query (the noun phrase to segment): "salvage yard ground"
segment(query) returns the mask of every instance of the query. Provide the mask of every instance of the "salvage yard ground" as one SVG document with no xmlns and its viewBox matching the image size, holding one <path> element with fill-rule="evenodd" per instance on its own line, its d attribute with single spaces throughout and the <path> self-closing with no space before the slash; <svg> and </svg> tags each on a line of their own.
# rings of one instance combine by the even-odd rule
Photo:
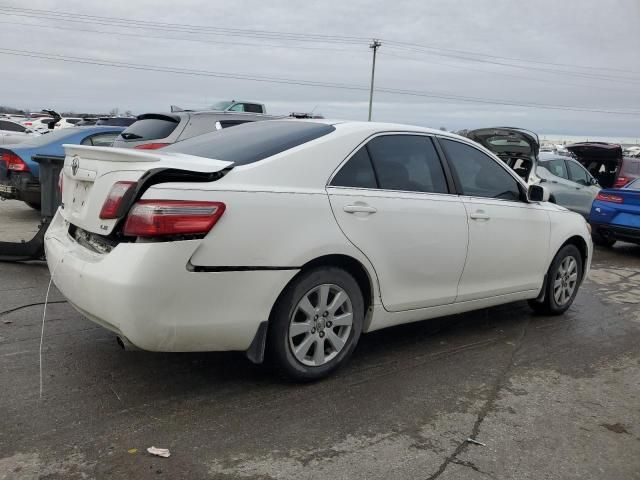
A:
<svg viewBox="0 0 640 480">
<path fill-rule="evenodd" d="M 596 250 L 592 272 L 567 314 L 554 318 L 533 315 L 524 302 L 376 332 L 363 337 L 351 362 L 335 376 L 311 385 L 295 385 L 282 382 L 265 367 L 250 364 L 240 353 L 165 354 L 120 351 L 112 334 L 81 317 L 52 289 L 43 349 L 44 393 L 39 400 L 38 354 L 43 304 L 49 276 L 45 263 L 0 265 L 0 479 L 160 478 L 335 479 L 640 479 L 640 247 L 619 243 L 613 250 Z M 28 239 L 37 226 L 38 214 L 16 202 L 1 202 L 0 207 L 0 240 Z M 150 446 L 170 448 L 170 458 L 152 457 L 145 451 Z M 465 441 L 474 438 L 483 445 Z"/>
</svg>

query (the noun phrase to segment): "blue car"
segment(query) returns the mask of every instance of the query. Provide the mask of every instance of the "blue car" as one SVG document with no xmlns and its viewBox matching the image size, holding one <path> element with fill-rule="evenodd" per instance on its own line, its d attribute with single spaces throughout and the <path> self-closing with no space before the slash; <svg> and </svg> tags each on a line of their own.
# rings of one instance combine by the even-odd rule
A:
<svg viewBox="0 0 640 480">
<path fill-rule="evenodd" d="M 40 209 L 41 193 L 39 179 L 39 164 L 33 160 L 34 155 L 64 158 L 63 144 L 76 144 L 98 146 L 111 146 L 115 138 L 123 131 L 125 127 L 101 126 L 93 127 L 76 127 L 57 130 L 35 137 L 23 143 L 11 145 L 2 145 L 0 149 L 0 198 L 22 200 L 33 208 Z"/>
<path fill-rule="evenodd" d="M 640 244 L 640 179 L 636 179 L 622 188 L 601 190 L 596 197 L 592 205 L 589 220 L 592 230 L 593 241 L 597 245 L 611 247 L 617 240 Z"/>
</svg>

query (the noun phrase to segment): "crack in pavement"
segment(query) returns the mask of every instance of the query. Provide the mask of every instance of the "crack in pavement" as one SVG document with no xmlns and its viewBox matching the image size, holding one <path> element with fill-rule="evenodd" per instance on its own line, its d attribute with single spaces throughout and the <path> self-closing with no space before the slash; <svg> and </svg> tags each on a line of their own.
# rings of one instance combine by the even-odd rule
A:
<svg viewBox="0 0 640 480">
<path fill-rule="evenodd" d="M 475 471 L 490 478 L 495 478 L 494 476 L 487 472 L 481 470 L 472 462 L 468 461 L 464 461 L 455 459 L 450 462 L 461 466 L 462 466 L 470 468 Z"/>
<path fill-rule="evenodd" d="M 27 304 L 3 311 L 0 312 L 0 316 L 3 316 L 16 311 L 27 308 L 37 306 L 44 306 L 45 302 L 37 302 L 35 303 Z M 55 300 L 47 302 L 47 304 L 56 304 L 67 303 L 67 301 L 65 300 Z"/>
<path fill-rule="evenodd" d="M 532 318 L 527 316 L 527 320 L 524 325 L 521 333 L 512 351 L 508 361 L 502 371 L 497 377 L 495 382 L 483 406 L 479 412 L 471 433 L 468 438 L 474 439 L 478 436 L 482 422 L 488 413 L 493 410 L 497 398 L 499 393 L 503 387 L 506 379 L 513 366 L 515 358 L 523 344 Z M 451 454 L 443 462 L 435 473 L 425 479 L 428 480 L 435 480 L 444 472 L 450 463 L 461 464 L 471 468 L 472 462 L 462 462 L 457 457 L 469 446 L 466 440 L 459 444 Z M 491 476 L 490 474 L 477 470 L 480 473 Z"/>
</svg>

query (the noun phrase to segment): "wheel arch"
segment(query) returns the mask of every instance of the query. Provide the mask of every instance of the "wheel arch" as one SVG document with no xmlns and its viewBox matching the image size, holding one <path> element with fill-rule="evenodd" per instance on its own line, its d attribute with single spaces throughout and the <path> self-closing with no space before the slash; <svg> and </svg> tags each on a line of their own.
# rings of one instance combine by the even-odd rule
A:
<svg viewBox="0 0 640 480">
<path fill-rule="evenodd" d="M 587 263 L 588 259 L 588 247 L 586 242 L 582 236 L 577 235 L 572 236 L 563 243 L 558 250 L 558 251 L 567 245 L 574 245 L 580 251 L 583 267 L 583 278 L 581 278 L 581 283 L 584 277 L 585 267 Z"/>
<path fill-rule="evenodd" d="M 370 272 L 364 264 L 355 258 L 351 256 L 343 254 L 329 254 L 320 256 L 308 261 L 301 266 L 299 272 L 287 283 L 278 296 L 271 308 L 268 319 L 261 323 L 249 349 L 245 352 L 248 358 L 255 363 L 263 363 L 267 338 L 269 332 L 269 326 L 275 309 L 283 294 L 286 290 L 302 273 L 314 268 L 325 266 L 330 266 L 342 268 L 353 276 L 361 290 L 365 307 L 365 316 L 364 320 L 363 331 L 367 331 L 369 325 L 372 317 L 374 300 L 377 293 L 375 272 Z"/>
</svg>

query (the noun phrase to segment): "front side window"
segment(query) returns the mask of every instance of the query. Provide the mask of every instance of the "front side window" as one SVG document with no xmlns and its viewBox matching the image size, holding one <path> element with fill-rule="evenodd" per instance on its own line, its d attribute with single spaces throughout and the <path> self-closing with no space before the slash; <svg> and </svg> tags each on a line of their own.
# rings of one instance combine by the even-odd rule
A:
<svg viewBox="0 0 640 480">
<path fill-rule="evenodd" d="M 448 193 L 447 183 L 441 163 L 432 141 L 429 137 L 414 135 L 387 135 L 374 138 L 366 146 L 372 162 L 381 189 L 407 191 L 437 193 Z"/>
<path fill-rule="evenodd" d="M 457 177 L 463 194 L 471 196 L 517 201 L 522 199 L 518 182 L 502 167 L 492 158 L 475 148 L 457 141 L 441 138 L 440 142 Z"/>
<path fill-rule="evenodd" d="M 551 161 L 541 163 L 541 166 L 545 168 L 550 171 L 553 175 L 562 178 L 567 179 L 569 178 L 564 160 L 549 160 Z"/>
<path fill-rule="evenodd" d="M 332 186 L 337 186 L 357 188 L 377 188 L 377 183 L 374 171 L 366 147 L 362 147 L 353 155 L 334 177 L 331 183 Z"/>
<path fill-rule="evenodd" d="M 579 184 L 586 186 L 590 184 L 589 174 L 583 168 L 576 164 L 572 162 L 567 162 L 568 166 L 569 176 L 572 181 Z"/>
<path fill-rule="evenodd" d="M 229 108 L 229 111 L 239 112 L 243 112 L 245 111 L 244 104 L 236 104 Z"/>
</svg>

